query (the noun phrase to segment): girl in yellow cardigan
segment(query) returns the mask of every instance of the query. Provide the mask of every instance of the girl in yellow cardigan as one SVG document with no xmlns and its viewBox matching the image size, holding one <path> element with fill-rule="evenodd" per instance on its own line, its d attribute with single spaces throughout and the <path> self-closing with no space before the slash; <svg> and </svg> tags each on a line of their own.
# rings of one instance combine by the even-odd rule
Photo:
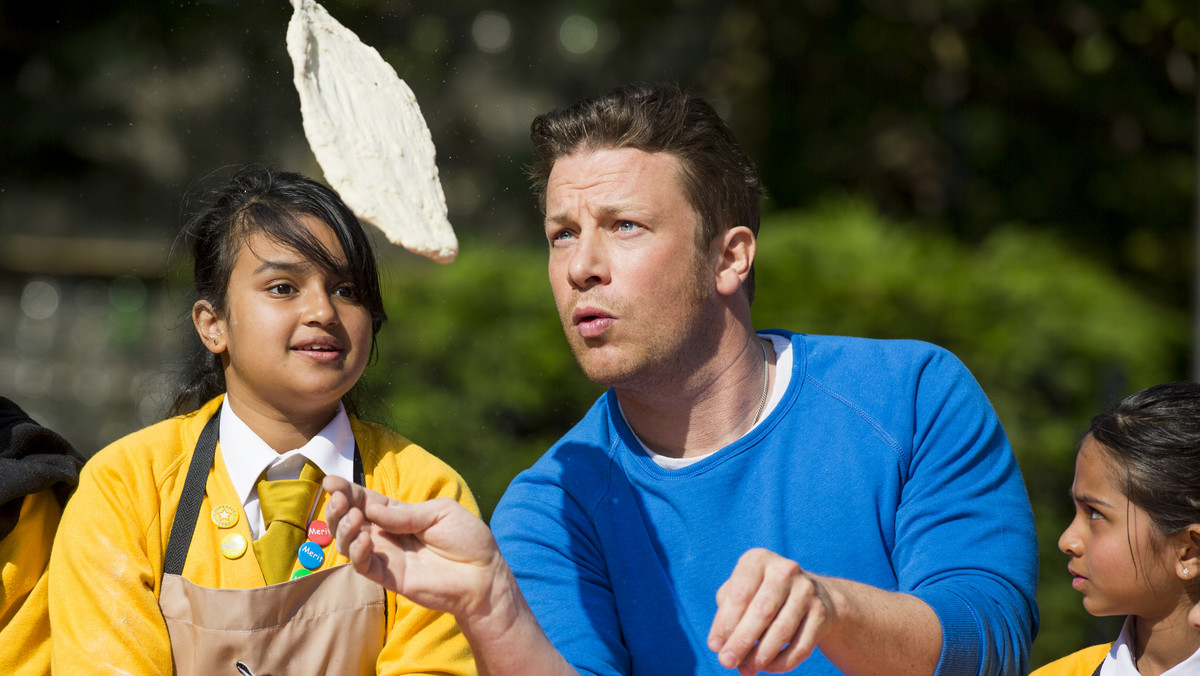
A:
<svg viewBox="0 0 1200 676">
<path fill-rule="evenodd" d="M 47 676 L 50 672 L 50 632 L 48 612 L 48 567 L 52 541 L 65 503 L 77 483 L 80 468 L 85 461 L 65 438 L 35 422 L 14 402 L 0 395 L 0 673 L 12 676 Z"/>
<path fill-rule="evenodd" d="M 1033 676 L 1181 676 L 1200 673 L 1200 631 L 1189 624 L 1188 615 L 1200 596 L 1200 383 L 1172 383 L 1149 388 L 1124 399 L 1114 411 L 1095 417 L 1079 448 L 1071 492 L 1077 515 L 1059 539 L 1059 548 L 1068 555 L 1068 571 L 1087 611 L 1095 616 L 1126 615 L 1125 623 L 1116 642 L 1084 649 L 1035 671 Z"/>
<path fill-rule="evenodd" d="M 451 616 L 422 608 L 358 576 L 336 550 L 323 519 L 327 496 L 316 488 L 324 476 L 338 476 L 407 502 L 449 497 L 478 512 L 473 497 L 457 473 L 425 451 L 385 427 L 359 420 L 344 403 L 373 352 L 374 338 L 385 318 L 373 253 L 360 223 L 333 190 L 299 175 L 249 167 L 234 177 L 185 231 L 192 245 L 197 296 L 191 317 L 204 348 L 168 419 L 124 438 L 97 453 L 83 468 L 79 488 L 64 513 L 50 562 L 50 612 L 53 670 L 58 673 L 193 674 L 475 674 L 469 647 Z"/>
</svg>

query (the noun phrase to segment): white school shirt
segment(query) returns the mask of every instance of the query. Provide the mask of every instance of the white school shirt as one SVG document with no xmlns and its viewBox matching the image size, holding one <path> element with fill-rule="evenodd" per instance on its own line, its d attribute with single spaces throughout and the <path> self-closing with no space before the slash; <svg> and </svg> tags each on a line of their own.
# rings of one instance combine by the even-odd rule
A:
<svg viewBox="0 0 1200 676">
<path fill-rule="evenodd" d="M 1133 661 L 1133 638 L 1134 620 L 1132 616 L 1127 616 L 1119 636 L 1106 656 L 1100 671 L 1100 676 L 1141 676 Z M 1178 664 L 1163 672 L 1161 676 L 1193 676 L 1200 673 L 1200 648 L 1195 653 Z"/>
<path fill-rule="evenodd" d="M 333 419 L 304 446 L 281 454 L 270 447 L 233 412 L 227 395 L 222 403 L 219 436 L 222 455 L 231 480 L 241 501 L 253 538 L 258 539 L 265 528 L 259 503 L 256 484 L 265 469 L 268 480 L 285 479 L 297 479 L 306 461 L 311 461 L 327 475 L 340 477 L 348 481 L 353 481 L 355 442 L 347 413 L 340 402 Z"/>
<path fill-rule="evenodd" d="M 755 334 L 760 338 L 768 339 L 773 347 L 776 355 L 776 376 L 767 401 L 758 419 L 752 427 L 751 431 L 766 419 L 785 393 L 790 382 L 792 362 L 792 344 L 788 338 L 772 334 Z M 677 458 L 659 454 L 650 449 L 638 439 L 643 451 L 658 465 L 666 469 L 681 469 L 709 456 L 713 453 L 693 457 Z M 625 418 L 626 425 L 632 429 Z M 618 410 L 620 410 L 620 405 L 618 400 Z M 625 414 L 621 411 L 623 419 Z"/>
</svg>

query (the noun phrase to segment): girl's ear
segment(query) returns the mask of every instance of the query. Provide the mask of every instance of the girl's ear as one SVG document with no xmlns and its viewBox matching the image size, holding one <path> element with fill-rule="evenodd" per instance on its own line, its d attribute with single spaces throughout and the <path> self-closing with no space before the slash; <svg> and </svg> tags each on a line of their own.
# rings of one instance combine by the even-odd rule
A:
<svg viewBox="0 0 1200 676">
<path fill-rule="evenodd" d="M 716 290 L 723 295 L 731 295 L 739 291 L 749 275 L 756 251 L 756 239 L 752 231 L 744 225 L 727 229 L 713 241 L 713 247 L 720 247 L 717 253 Z"/>
<path fill-rule="evenodd" d="M 1175 537 L 1175 546 L 1176 556 L 1175 565 L 1177 574 L 1183 581 L 1190 581 L 1200 578 L 1200 524 L 1192 524 Z"/>
<path fill-rule="evenodd" d="M 206 300 L 199 300 L 193 305 L 192 316 L 194 325 L 199 336 L 206 349 L 215 354 L 223 353 L 226 349 L 224 327 L 224 321 L 220 319 L 210 302 Z"/>
</svg>

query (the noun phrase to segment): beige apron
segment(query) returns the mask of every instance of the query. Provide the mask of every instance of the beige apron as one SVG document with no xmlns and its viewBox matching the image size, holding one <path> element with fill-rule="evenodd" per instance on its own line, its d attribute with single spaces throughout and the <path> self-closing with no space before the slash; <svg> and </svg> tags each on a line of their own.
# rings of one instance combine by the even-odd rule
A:
<svg viewBox="0 0 1200 676">
<path fill-rule="evenodd" d="M 176 675 L 240 676 L 373 675 L 385 638 L 385 595 L 382 587 L 357 574 L 349 564 L 319 571 L 284 583 L 252 589 L 215 589 L 202 587 L 183 578 L 181 572 L 203 496 L 205 481 L 215 453 L 218 415 L 211 418 L 201 435 L 187 476 L 168 545 L 159 601 L 169 634 Z M 356 478 L 362 484 L 361 460 L 355 450 Z"/>
</svg>

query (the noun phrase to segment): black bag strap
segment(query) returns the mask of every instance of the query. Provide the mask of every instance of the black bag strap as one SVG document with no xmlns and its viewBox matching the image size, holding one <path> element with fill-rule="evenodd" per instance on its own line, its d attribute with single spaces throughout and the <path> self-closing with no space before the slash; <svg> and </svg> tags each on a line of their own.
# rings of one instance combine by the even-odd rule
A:
<svg viewBox="0 0 1200 676">
<path fill-rule="evenodd" d="M 163 574 L 181 575 L 205 493 L 207 474 L 214 461 L 216 445 L 219 435 L 220 409 L 206 424 L 198 438 L 174 519 L 165 556 Z M 354 455 L 354 478 L 356 483 L 365 487 L 365 474 L 361 455 L 355 442 Z"/>
<path fill-rule="evenodd" d="M 220 409 L 205 425 L 198 439 L 175 515 L 164 560 L 163 574 L 181 575 L 204 496 L 207 475 L 213 463 L 219 432 Z"/>
</svg>

